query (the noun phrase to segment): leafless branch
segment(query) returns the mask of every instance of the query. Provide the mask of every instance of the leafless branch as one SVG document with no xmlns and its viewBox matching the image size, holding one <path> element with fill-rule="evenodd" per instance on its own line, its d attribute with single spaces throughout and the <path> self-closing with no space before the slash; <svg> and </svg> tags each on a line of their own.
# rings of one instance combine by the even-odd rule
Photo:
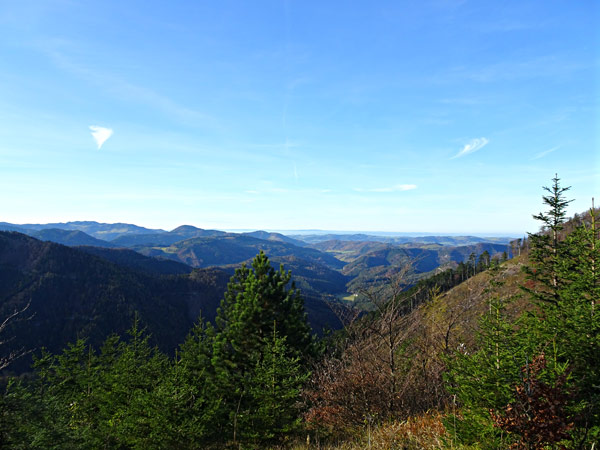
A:
<svg viewBox="0 0 600 450">
<path fill-rule="evenodd" d="M 31 304 L 31 300 L 21 309 L 16 308 L 13 312 L 4 319 L 0 325 L 0 335 L 4 332 L 7 326 L 11 323 L 18 320 L 28 320 L 32 318 L 33 314 L 27 318 L 23 316 L 29 308 Z M 11 351 L 6 355 L 0 356 L 0 370 L 2 370 L 9 366 L 13 361 L 31 352 L 31 350 L 26 350 L 22 348 L 20 349 Z M 0 340 L 0 345 L 4 345 L 13 340 L 13 336 L 8 338 L 4 338 Z"/>
</svg>

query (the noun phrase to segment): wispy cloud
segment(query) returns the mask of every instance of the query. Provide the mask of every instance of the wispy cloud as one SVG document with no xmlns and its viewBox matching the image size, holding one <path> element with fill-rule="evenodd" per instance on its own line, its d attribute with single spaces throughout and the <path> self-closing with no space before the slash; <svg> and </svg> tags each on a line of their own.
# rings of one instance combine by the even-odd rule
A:
<svg viewBox="0 0 600 450">
<path fill-rule="evenodd" d="M 292 149 L 294 149 L 301 146 L 300 145 L 299 143 L 291 140 L 286 137 L 285 141 L 283 144 L 282 148 L 285 155 L 291 155 L 292 153 Z"/>
<path fill-rule="evenodd" d="M 557 78 L 565 80 L 571 79 L 577 73 L 597 66 L 597 62 L 582 62 L 574 59 L 568 54 L 553 55 L 538 56 L 532 59 L 510 59 L 488 65 L 460 65 L 444 69 L 430 78 L 430 82 L 443 84 L 452 83 L 468 80 L 480 83 L 490 83 L 547 78 Z"/>
<path fill-rule="evenodd" d="M 297 166 L 295 162 L 294 161 L 293 167 L 293 171 L 295 180 L 297 183 L 299 178 L 298 175 Z"/>
<path fill-rule="evenodd" d="M 489 143 L 488 139 L 484 137 L 478 138 L 473 139 L 468 143 L 454 156 L 451 159 L 462 157 L 475 152 L 479 150 Z"/>
<path fill-rule="evenodd" d="M 559 149 L 560 147 L 561 146 L 556 146 L 554 147 L 549 149 L 538 153 L 533 157 L 532 156 L 531 160 L 536 160 L 542 158 L 550 153 L 551 153 Z"/>
<path fill-rule="evenodd" d="M 111 137 L 113 133 L 113 129 L 93 125 L 89 126 L 92 136 L 96 143 L 99 150 L 105 142 Z"/>
<path fill-rule="evenodd" d="M 38 48 L 46 54 L 57 67 L 101 88 L 105 91 L 122 99 L 126 99 L 147 105 L 183 122 L 196 124 L 201 123 L 205 125 L 209 123 L 216 127 L 214 119 L 207 115 L 194 109 L 181 105 L 170 98 L 146 87 L 131 83 L 117 75 L 92 68 L 77 62 L 69 57 L 61 48 L 68 47 L 71 43 L 61 40 L 53 40 L 48 43 L 39 44 Z"/>
<path fill-rule="evenodd" d="M 354 188 L 354 191 L 359 192 L 396 192 L 412 190 L 416 189 L 418 185 L 410 184 L 400 184 L 389 187 L 373 188 Z"/>
</svg>

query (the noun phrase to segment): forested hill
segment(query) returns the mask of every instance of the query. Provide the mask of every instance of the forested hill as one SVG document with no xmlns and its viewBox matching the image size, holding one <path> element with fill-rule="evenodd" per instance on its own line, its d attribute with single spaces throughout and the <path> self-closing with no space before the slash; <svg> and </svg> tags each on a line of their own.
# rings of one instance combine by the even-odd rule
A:
<svg viewBox="0 0 600 450">
<path fill-rule="evenodd" d="M 188 274 L 195 269 L 185 264 L 175 261 L 146 257 L 135 251 L 123 248 L 109 249 L 93 246 L 79 246 L 78 249 L 87 253 L 98 256 L 121 266 L 142 271 L 150 274 L 167 275 L 175 275 Z"/>
<path fill-rule="evenodd" d="M 329 241 L 366 242 L 377 242 L 397 245 L 430 244 L 435 244 L 453 246 L 471 245 L 481 243 L 507 244 L 515 238 L 509 237 L 491 237 L 469 236 L 426 235 L 424 236 L 395 236 L 359 233 L 353 234 L 343 234 L 324 233 L 320 234 L 290 235 L 290 237 L 301 240 L 310 246 Z"/>
<path fill-rule="evenodd" d="M 220 236 L 199 237 L 177 242 L 167 247 L 161 246 L 136 246 L 132 248 L 145 255 L 171 259 L 185 263 L 194 267 L 204 267 L 218 265 L 240 264 L 252 258 L 261 250 L 271 257 L 295 256 L 312 263 L 321 264 L 334 269 L 341 269 L 345 264 L 332 255 L 310 248 L 300 247 L 284 241 L 260 239 L 249 235 L 241 234 L 228 234 Z"/>
<path fill-rule="evenodd" d="M 66 230 L 58 228 L 47 228 L 49 229 L 35 230 L 27 230 L 27 234 L 40 240 L 53 242 L 70 246 L 91 246 L 109 248 L 116 247 L 112 243 L 99 239 L 93 237 L 79 230 Z"/>
<path fill-rule="evenodd" d="M 114 223 L 110 224 L 91 221 L 73 221 L 64 223 L 34 224 L 26 224 L 20 225 L 0 222 L 0 230 L 17 231 L 28 234 L 32 231 L 37 231 L 47 229 L 77 230 L 85 233 L 97 239 L 109 241 L 123 235 L 155 233 L 166 233 L 162 230 L 150 229 L 132 224 L 122 223 Z"/>
<path fill-rule="evenodd" d="M 170 353 L 182 342 L 200 313 L 212 321 L 232 272 L 219 269 L 191 269 L 178 275 L 158 274 L 183 272 L 184 265 L 168 261 L 158 261 L 127 251 L 107 249 L 77 249 L 49 242 L 44 242 L 16 232 L 0 232 L 0 317 L 7 317 L 16 309 L 21 309 L 30 303 L 27 313 L 20 316 L 23 320 L 11 322 L 4 335 L 15 337 L 7 345 L 11 348 L 38 351 L 43 347 L 54 353 L 58 352 L 68 343 L 80 338 L 87 338 L 92 345 L 98 345 L 112 333 L 123 335 L 130 327 L 136 314 L 152 336 L 151 341 L 164 351 Z M 338 328 L 338 319 L 320 299 L 311 297 L 306 304 L 309 320 L 316 327 Z M 30 359 L 22 358 L 11 366 L 12 371 L 21 371 L 28 367 Z"/>
</svg>

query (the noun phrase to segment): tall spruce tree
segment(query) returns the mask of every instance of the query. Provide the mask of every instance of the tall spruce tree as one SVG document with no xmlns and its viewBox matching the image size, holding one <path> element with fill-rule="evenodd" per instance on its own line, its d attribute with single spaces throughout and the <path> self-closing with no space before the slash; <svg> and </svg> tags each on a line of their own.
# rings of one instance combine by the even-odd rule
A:
<svg viewBox="0 0 600 450">
<path fill-rule="evenodd" d="M 304 310 L 303 301 L 291 280 L 291 273 L 284 270 L 282 265 L 277 272 L 271 265 L 266 255 L 261 251 L 253 260 L 251 267 L 244 266 L 236 271 L 229 284 L 216 318 L 217 331 L 214 340 L 212 359 L 216 391 L 222 403 L 222 410 L 228 414 L 228 419 L 220 424 L 220 434 L 236 442 L 252 434 L 247 427 L 257 423 L 269 423 L 267 419 L 261 421 L 257 417 L 260 406 L 256 400 L 261 397 L 254 386 L 260 374 L 256 370 L 266 370 L 265 363 L 276 356 L 276 364 L 282 371 L 286 367 L 294 367 L 294 377 L 302 380 L 302 365 L 313 352 L 314 343 Z M 285 427 L 281 428 L 262 431 L 266 437 L 283 432 Z M 288 395 L 297 396 L 298 383 L 287 386 L 291 391 Z M 286 403 L 279 406 L 286 409 L 290 404 L 287 394 L 279 394 Z M 277 340 L 275 348 L 271 346 L 275 335 L 285 340 L 285 346 Z"/>
<path fill-rule="evenodd" d="M 520 448 L 545 448 L 560 443 L 561 448 L 589 448 L 597 445 L 600 435 L 600 319 L 596 310 L 600 294 L 600 280 L 597 269 L 600 243 L 593 209 L 588 223 L 584 222 L 568 234 L 564 230 L 566 208 L 570 201 L 563 196 L 569 188 L 562 188 L 556 176 L 550 188 L 543 188 L 550 194 L 542 198 L 549 211 L 533 216 L 542 222 L 540 233 L 528 235 L 530 248 L 527 285 L 522 287 L 532 298 L 536 308 L 520 318 L 518 323 L 505 322 L 499 309 L 493 308 L 497 313 L 485 319 L 479 336 L 480 350 L 468 355 L 459 354 L 450 362 L 449 381 L 463 408 L 460 415 L 447 422 L 457 439 L 465 442 L 476 442 L 478 433 L 485 433 L 496 446 L 512 442 Z M 535 393 L 534 384 L 544 396 Z"/>
<path fill-rule="evenodd" d="M 313 340 L 304 307 L 303 301 L 291 278 L 291 273 L 284 270 L 282 265 L 277 272 L 271 265 L 267 256 L 261 251 L 254 259 L 250 268 L 245 266 L 236 270 L 228 285 L 223 302 L 218 310 L 216 320 L 217 328 L 216 349 L 217 357 L 225 359 L 229 366 L 241 374 L 253 366 L 253 354 L 262 352 L 265 340 L 270 338 L 276 328 L 278 334 L 286 339 L 286 344 L 292 355 L 306 358 L 311 354 L 313 347 Z"/>
<path fill-rule="evenodd" d="M 560 180 L 555 176 L 552 186 L 544 189 L 551 195 L 542 197 L 549 210 L 534 217 L 542 222 L 542 229 L 539 233 L 530 235 L 530 266 L 525 269 L 533 286 L 525 288 L 537 302 L 538 312 L 527 325 L 538 342 L 539 352 L 551 350 L 558 364 L 568 364 L 570 374 L 567 385 L 574 391 L 566 411 L 574 424 L 572 435 L 578 445 L 597 443 L 600 438 L 600 360 L 600 317 L 596 310 L 600 295 L 600 275 L 597 270 L 600 242 L 596 220 L 596 212 L 592 206 L 588 220 L 580 219 L 569 234 L 565 230 L 566 207 L 571 201 L 565 199 L 564 194 L 569 188 L 560 187 Z"/>
<path fill-rule="evenodd" d="M 536 282 L 536 288 L 527 290 L 536 300 L 557 304 L 562 281 L 558 273 L 559 262 L 564 245 L 561 235 L 566 217 L 566 208 L 571 201 L 565 198 L 565 194 L 571 187 L 561 187 L 559 178 L 556 174 L 552 181 L 552 187 L 542 187 L 549 195 L 543 196 L 543 202 L 548 208 L 548 210 L 532 216 L 541 223 L 541 232 L 528 234 L 531 250 L 529 256 L 532 265 L 525 269 L 530 278 Z"/>
</svg>

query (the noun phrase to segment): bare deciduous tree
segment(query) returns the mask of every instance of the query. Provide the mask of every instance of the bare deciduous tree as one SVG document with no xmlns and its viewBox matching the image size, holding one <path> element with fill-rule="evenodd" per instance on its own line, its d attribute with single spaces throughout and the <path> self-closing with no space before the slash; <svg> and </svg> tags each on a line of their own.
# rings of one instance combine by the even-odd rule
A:
<svg viewBox="0 0 600 450">
<path fill-rule="evenodd" d="M 15 308 L 12 313 L 7 316 L 0 325 L 0 349 L 6 346 L 6 344 L 14 339 L 14 337 L 4 337 L 5 329 L 12 323 L 18 320 L 29 319 L 33 316 L 25 317 L 25 315 L 30 306 L 30 301 L 21 309 Z M 6 354 L 0 353 L 0 370 L 2 370 L 9 366 L 12 362 L 30 352 L 23 348 L 16 350 L 11 350 Z"/>
</svg>

